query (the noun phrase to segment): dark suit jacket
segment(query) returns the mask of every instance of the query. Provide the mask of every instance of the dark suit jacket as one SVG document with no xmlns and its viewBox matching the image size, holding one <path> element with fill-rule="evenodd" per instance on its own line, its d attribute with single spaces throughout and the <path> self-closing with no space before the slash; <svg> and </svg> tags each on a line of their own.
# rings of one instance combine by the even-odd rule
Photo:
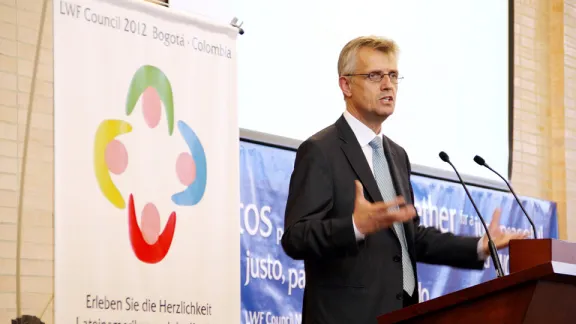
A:
<svg viewBox="0 0 576 324">
<path fill-rule="evenodd" d="M 293 259 L 304 260 L 306 275 L 302 319 L 305 324 L 353 324 L 376 323 L 377 316 L 402 308 L 402 277 L 401 246 L 392 228 L 367 236 L 365 240 L 356 242 L 352 220 L 355 196 L 355 180 L 359 179 L 364 187 L 366 199 L 370 201 L 382 201 L 382 197 L 364 154 L 351 128 L 342 116 L 335 124 L 324 129 L 302 143 L 297 152 L 285 213 L 285 230 L 282 240 L 283 250 Z M 461 268 L 482 269 L 484 261 L 479 261 L 477 251 L 478 238 L 456 236 L 450 233 L 442 233 L 434 228 L 426 228 L 420 225 L 418 217 L 404 225 L 410 255 L 415 270 L 417 262 L 448 265 Z M 403 196 L 409 204 L 413 203 L 413 190 L 410 182 L 411 166 L 405 150 L 384 136 L 384 148 L 397 193 Z"/>
</svg>

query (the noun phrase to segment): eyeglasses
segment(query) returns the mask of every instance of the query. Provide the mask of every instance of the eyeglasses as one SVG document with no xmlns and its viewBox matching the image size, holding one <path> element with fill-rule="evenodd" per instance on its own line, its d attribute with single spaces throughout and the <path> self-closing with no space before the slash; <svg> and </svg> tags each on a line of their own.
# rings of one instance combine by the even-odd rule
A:
<svg viewBox="0 0 576 324">
<path fill-rule="evenodd" d="M 385 76 L 389 76 L 391 82 L 397 84 L 404 78 L 399 76 L 397 72 L 384 73 L 380 71 L 375 71 L 373 72 L 361 74 L 347 74 L 343 76 L 366 76 L 370 81 L 377 82 L 381 82 L 384 77 Z"/>
</svg>

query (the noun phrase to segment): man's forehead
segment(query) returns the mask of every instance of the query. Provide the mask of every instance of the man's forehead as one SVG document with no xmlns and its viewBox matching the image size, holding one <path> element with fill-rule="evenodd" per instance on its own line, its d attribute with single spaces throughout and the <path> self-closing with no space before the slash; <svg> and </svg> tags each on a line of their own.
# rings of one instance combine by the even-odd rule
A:
<svg viewBox="0 0 576 324">
<path fill-rule="evenodd" d="M 361 67 L 382 70 L 397 70 L 397 61 L 396 56 L 392 53 L 386 53 L 373 49 L 367 48 L 363 48 L 358 51 L 357 59 L 358 67 Z"/>
</svg>

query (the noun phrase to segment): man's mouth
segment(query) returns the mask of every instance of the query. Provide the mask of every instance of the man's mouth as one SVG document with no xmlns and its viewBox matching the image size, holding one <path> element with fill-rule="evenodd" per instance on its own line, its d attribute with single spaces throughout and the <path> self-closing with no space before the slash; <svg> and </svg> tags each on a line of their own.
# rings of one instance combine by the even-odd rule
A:
<svg viewBox="0 0 576 324">
<path fill-rule="evenodd" d="M 391 96 L 385 96 L 379 99 L 385 102 L 391 102 L 393 101 L 393 97 Z"/>
</svg>

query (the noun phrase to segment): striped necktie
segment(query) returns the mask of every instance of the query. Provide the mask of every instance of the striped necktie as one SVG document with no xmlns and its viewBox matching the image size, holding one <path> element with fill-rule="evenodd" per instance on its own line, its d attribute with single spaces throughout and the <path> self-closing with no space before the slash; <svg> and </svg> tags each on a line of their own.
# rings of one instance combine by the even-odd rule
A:
<svg viewBox="0 0 576 324">
<path fill-rule="evenodd" d="M 369 144 L 373 151 L 373 163 L 374 175 L 378 186 L 384 201 L 393 201 L 397 195 L 392 180 L 388 163 L 383 151 L 382 137 L 376 136 Z M 411 297 L 415 287 L 415 281 L 414 270 L 408 253 L 407 244 L 405 237 L 404 229 L 401 223 L 396 222 L 393 225 L 395 231 L 401 243 L 403 275 L 403 288 Z"/>
</svg>

